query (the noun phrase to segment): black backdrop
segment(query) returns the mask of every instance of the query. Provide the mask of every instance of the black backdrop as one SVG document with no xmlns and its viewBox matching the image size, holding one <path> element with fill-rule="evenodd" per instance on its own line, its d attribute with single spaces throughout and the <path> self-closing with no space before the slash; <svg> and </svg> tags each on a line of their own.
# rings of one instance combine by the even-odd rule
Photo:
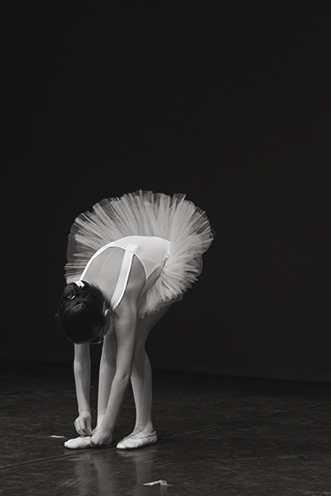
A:
<svg viewBox="0 0 331 496">
<path fill-rule="evenodd" d="M 67 235 L 75 216 L 105 197 L 118 196 L 141 188 L 168 193 L 181 192 L 207 212 L 217 236 L 204 258 L 204 270 L 197 285 L 172 309 L 150 337 L 149 348 L 154 368 L 305 380 L 330 381 L 330 277 L 328 256 L 330 251 L 329 148 L 330 87 L 329 64 L 330 43 L 327 11 L 322 2 L 212 2 L 171 0 L 164 2 L 131 1 L 94 2 L 89 5 L 58 1 L 20 5 L 8 11 L 6 101 L 9 154 L 4 155 L 2 193 L 5 225 L 3 271 L 8 278 L 3 306 L 2 357 L 65 362 L 72 359 L 72 348 L 61 333 L 53 317 L 62 288 Z M 94 351 L 93 360 L 97 360 L 99 351 Z"/>
</svg>

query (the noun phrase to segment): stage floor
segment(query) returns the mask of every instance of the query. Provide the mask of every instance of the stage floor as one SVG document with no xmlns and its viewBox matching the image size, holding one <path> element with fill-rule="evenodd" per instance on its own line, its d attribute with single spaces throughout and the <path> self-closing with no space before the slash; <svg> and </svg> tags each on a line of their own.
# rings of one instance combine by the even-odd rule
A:
<svg viewBox="0 0 331 496">
<path fill-rule="evenodd" d="M 134 422 L 134 406 L 130 388 L 114 436 L 114 444 L 108 448 L 70 451 L 63 448 L 63 442 L 69 438 L 76 437 L 73 422 L 76 416 L 76 405 L 72 367 L 67 365 L 8 361 L 2 360 L 0 377 L 1 409 L 0 495 L 109 496 L 142 495 L 233 496 L 331 496 L 331 385 L 283 382 L 176 373 L 154 373 L 154 422 L 160 439 L 156 445 L 135 451 L 118 451 L 114 445 L 132 430 Z M 96 404 L 97 370 L 92 371 L 92 405 Z"/>
</svg>

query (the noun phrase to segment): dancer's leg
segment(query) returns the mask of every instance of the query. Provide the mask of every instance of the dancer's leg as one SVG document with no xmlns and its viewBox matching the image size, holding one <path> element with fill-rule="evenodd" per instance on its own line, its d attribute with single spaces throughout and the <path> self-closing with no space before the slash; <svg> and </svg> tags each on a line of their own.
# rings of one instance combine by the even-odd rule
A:
<svg viewBox="0 0 331 496">
<path fill-rule="evenodd" d="M 156 435 L 153 427 L 152 418 L 152 373 L 150 364 L 145 347 L 147 338 L 151 330 L 167 311 L 171 305 L 171 303 L 152 314 L 146 316 L 142 319 L 138 319 L 136 335 L 137 335 L 136 342 L 133 365 L 131 375 L 131 380 L 136 410 L 136 419 L 134 431 L 116 446 L 122 449 L 141 447 L 139 440 L 144 438 L 143 445 L 152 444 L 156 441 Z"/>
<path fill-rule="evenodd" d="M 140 342 L 136 347 L 131 377 L 131 381 L 133 392 L 136 409 L 136 418 L 134 432 L 134 434 L 145 430 L 147 434 L 153 432 L 152 415 L 152 374 L 150 362 L 145 349 L 145 342 Z"/>
<path fill-rule="evenodd" d="M 153 432 L 152 415 L 152 372 L 150 362 L 146 352 L 146 340 L 151 330 L 164 315 L 171 305 L 169 304 L 158 311 L 143 318 L 138 320 L 137 329 L 137 337 L 131 379 L 136 409 L 136 415 L 135 432 L 146 431 L 146 434 Z"/>
</svg>

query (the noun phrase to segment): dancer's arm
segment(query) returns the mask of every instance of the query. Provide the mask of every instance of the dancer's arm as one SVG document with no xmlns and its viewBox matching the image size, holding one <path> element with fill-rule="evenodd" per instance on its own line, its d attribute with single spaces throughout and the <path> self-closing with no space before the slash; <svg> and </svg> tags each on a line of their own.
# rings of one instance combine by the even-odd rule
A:
<svg viewBox="0 0 331 496">
<path fill-rule="evenodd" d="M 90 397 L 90 373 L 91 365 L 89 344 L 75 344 L 74 348 L 75 352 L 74 359 L 74 374 L 77 400 L 79 417 L 75 420 L 75 425 L 77 432 L 81 435 L 90 435 L 91 431 L 91 420 Z"/>
<path fill-rule="evenodd" d="M 91 439 L 93 446 L 100 446 L 110 439 L 115 426 L 130 378 L 133 360 L 135 341 L 135 336 L 137 313 L 136 305 L 134 301 L 127 301 L 126 303 L 122 302 L 115 317 L 115 329 L 117 341 L 116 370 L 112 383 L 108 403 L 102 423 Z"/>
<path fill-rule="evenodd" d="M 105 414 L 109 398 L 112 383 L 116 370 L 116 359 L 117 343 L 115 333 L 110 329 L 105 336 L 102 351 L 100 362 L 99 375 L 98 399 L 97 428 L 100 427 Z"/>
</svg>

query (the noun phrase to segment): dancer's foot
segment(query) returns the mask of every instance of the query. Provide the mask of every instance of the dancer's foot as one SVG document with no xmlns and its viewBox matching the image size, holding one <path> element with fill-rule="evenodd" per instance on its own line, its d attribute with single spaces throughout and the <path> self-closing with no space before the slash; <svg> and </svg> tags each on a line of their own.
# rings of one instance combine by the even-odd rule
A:
<svg viewBox="0 0 331 496">
<path fill-rule="evenodd" d="M 83 449 L 91 447 L 90 444 L 91 437 L 89 436 L 85 436 L 87 437 L 79 437 L 71 439 L 70 439 L 64 443 L 65 448 L 70 449 Z"/>
<path fill-rule="evenodd" d="M 136 449 L 145 447 L 151 445 L 155 444 L 157 441 L 157 436 L 156 431 L 149 434 L 142 432 L 135 434 L 133 433 L 129 436 L 121 440 L 117 445 L 117 449 L 125 450 L 130 449 Z"/>
</svg>

